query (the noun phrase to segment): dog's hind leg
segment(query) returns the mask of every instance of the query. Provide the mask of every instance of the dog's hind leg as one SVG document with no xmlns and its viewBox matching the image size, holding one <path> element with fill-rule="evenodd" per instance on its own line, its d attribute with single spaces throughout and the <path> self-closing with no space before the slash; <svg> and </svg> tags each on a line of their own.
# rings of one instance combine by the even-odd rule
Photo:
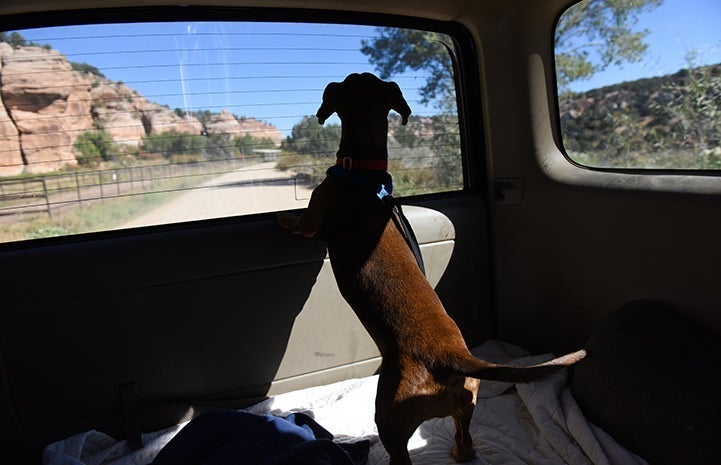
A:
<svg viewBox="0 0 721 465">
<path fill-rule="evenodd" d="M 410 438 L 416 429 L 424 420 L 422 413 L 422 404 L 412 396 L 403 395 L 402 381 L 398 379 L 396 370 L 384 369 L 382 367 L 378 382 L 378 388 L 376 398 L 376 406 L 375 419 L 380 439 L 390 457 L 389 465 L 412 465 L 407 447 Z"/>
<path fill-rule="evenodd" d="M 412 465 L 407 447 L 409 440 L 415 429 L 408 431 L 408 425 L 398 421 L 386 421 L 376 415 L 376 422 L 380 439 L 383 445 L 388 453 L 390 458 L 389 465 Z"/>
<path fill-rule="evenodd" d="M 469 427 L 473 411 L 473 405 L 471 404 L 461 411 L 452 416 L 456 428 L 455 437 L 455 444 L 452 450 L 452 456 L 456 462 L 467 462 L 471 460 L 475 457 L 475 452 L 469 430 Z"/>
<path fill-rule="evenodd" d="M 472 460 L 475 456 L 475 451 L 469 429 L 476 401 L 476 396 L 479 385 L 479 380 L 471 378 L 466 378 L 462 387 L 458 386 L 458 392 L 456 395 L 458 406 L 456 411 L 452 415 L 456 430 L 455 435 L 455 444 L 452 450 L 452 456 L 458 462 L 467 462 Z"/>
</svg>

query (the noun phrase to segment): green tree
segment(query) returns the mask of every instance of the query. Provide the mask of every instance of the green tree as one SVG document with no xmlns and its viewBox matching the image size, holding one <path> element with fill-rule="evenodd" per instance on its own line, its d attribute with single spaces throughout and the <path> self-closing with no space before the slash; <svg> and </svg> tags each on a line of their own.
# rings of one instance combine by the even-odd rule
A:
<svg viewBox="0 0 721 465">
<path fill-rule="evenodd" d="M 431 148 L 435 156 L 433 159 L 433 166 L 438 186 L 445 188 L 459 188 L 463 186 L 462 167 L 462 162 L 460 146 L 460 138 L 458 126 L 458 119 L 456 115 L 446 113 L 441 115 L 435 115 L 432 117 L 433 125 L 433 135 L 431 138 Z"/>
<path fill-rule="evenodd" d="M 101 78 L 105 78 L 105 76 L 97 67 L 84 63 L 71 62 L 72 69 L 78 72 L 85 73 L 89 73 Z"/>
<path fill-rule="evenodd" d="M 17 32 L 13 32 L 9 34 L 6 32 L 0 32 L 0 42 L 3 42 L 7 43 L 14 48 L 21 47 L 28 45 L 26 40 L 21 34 Z"/>
<path fill-rule="evenodd" d="M 457 185 L 461 182 L 460 143 L 455 112 L 455 99 L 452 64 L 448 50 L 452 48 L 447 37 L 439 33 L 391 28 L 378 28 L 378 37 L 363 41 L 361 50 L 369 59 L 382 79 L 388 79 L 395 75 L 408 71 L 424 71 L 427 75 L 425 85 L 419 90 L 424 103 L 434 102 L 442 113 L 434 124 L 434 134 L 429 142 L 435 155 L 433 163 L 440 185 Z M 647 30 L 636 30 L 639 15 L 658 7 L 664 0 L 588 0 L 575 4 L 559 18 L 554 39 L 558 82 L 563 93 L 571 82 L 587 78 L 609 66 L 640 60 L 647 49 L 645 38 L 648 34 Z M 627 125 L 620 135 L 639 137 L 637 125 Z"/>
<path fill-rule="evenodd" d="M 638 15 L 658 7 L 664 0 L 588 0 L 575 4 L 560 17 L 556 30 L 555 43 L 557 72 L 560 88 L 565 89 L 570 82 L 587 78 L 613 64 L 638 61 L 647 49 L 644 39 L 648 35 L 648 30 L 634 31 Z M 438 33 L 386 27 L 380 27 L 378 37 L 362 42 L 361 52 L 368 56 L 370 63 L 374 65 L 381 78 L 385 79 L 408 70 L 418 71 L 423 70 L 429 73 L 425 86 L 419 91 L 425 103 L 440 97 L 442 104 L 452 103 L 452 65 L 447 51 L 450 41 L 443 35 Z"/>
<path fill-rule="evenodd" d="M 237 158 L 239 152 L 237 148 L 231 140 L 230 134 L 224 133 L 218 133 L 214 134 L 210 134 L 204 137 L 202 136 L 190 136 L 199 139 L 205 139 L 206 141 L 203 145 L 204 151 L 202 152 L 205 158 L 209 160 L 225 160 Z"/>
<path fill-rule="evenodd" d="M 556 63 L 558 82 L 561 89 L 565 89 L 570 82 L 588 78 L 611 65 L 619 65 L 625 62 L 638 62 L 649 46 L 643 41 L 649 33 L 647 29 L 636 31 L 634 27 L 638 21 L 638 15 L 656 8 L 662 4 L 664 0 L 587 0 L 574 4 L 560 18 L 557 25 L 555 37 Z"/>
<path fill-rule="evenodd" d="M 76 158 L 79 164 L 92 167 L 97 165 L 102 161 L 109 161 L 119 156 L 120 152 L 117 145 L 108 134 L 103 131 L 87 131 L 78 136 L 73 146 L 76 152 Z"/>
<path fill-rule="evenodd" d="M 281 144 L 281 148 L 286 151 L 322 157 L 332 157 L 338 150 L 341 132 L 341 125 L 333 124 L 327 124 L 320 126 L 315 116 L 306 116 L 292 128 L 291 135 L 286 138 Z"/>
<path fill-rule="evenodd" d="M 655 103 L 654 108 L 656 112 L 669 118 L 672 128 L 671 135 L 675 140 L 675 144 L 704 156 L 708 156 L 711 150 L 715 155 L 721 145 L 721 69 L 717 66 L 699 66 L 699 52 L 689 51 L 686 56 L 687 68 L 681 72 L 678 80 L 670 85 L 664 86 L 664 97 L 662 102 Z M 699 160 L 700 167 L 717 169 L 721 167 L 718 157 L 714 155 L 712 160 Z"/>
<path fill-rule="evenodd" d="M 206 137 L 179 132 L 175 130 L 171 130 L 156 134 L 149 134 L 144 137 L 142 144 L 142 150 L 152 153 L 159 154 L 168 159 L 175 155 L 195 155 L 203 153 L 209 144 Z M 213 149 L 211 149 L 212 154 L 211 158 L 217 156 Z"/>
<path fill-rule="evenodd" d="M 38 46 L 48 50 L 52 47 L 48 44 L 39 44 L 33 41 L 28 41 L 19 33 L 15 31 L 11 33 L 6 32 L 2 31 L 0 34 L 0 42 L 4 42 L 15 48 L 30 46 Z"/>
<path fill-rule="evenodd" d="M 275 143 L 269 138 L 260 138 L 254 137 L 249 134 L 233 138 L 233 143 L 239 153 L 243 156 L 249 156 L 253 154 L 254 150 L 259 149 L 272 149 L 276 148 Z"/>
<path fill-rule="evenodd" d="M 206 128 L 207 123 L 210 121 L 214 114 L 211 111 L 207 110 L 200 110 L 195 112 L 191 112 L 191 115 L 196 117 L 203 127 Z"/>
<path fill-rule="evenodd" d="M 394 125 L 393 129 L 393 133 L 394 137 L 401 147 L 413 148 L 418 142 L 419 138 L 414 128 L 411 120 L 409 124 L 405 126 L 398 124 Z"/>
<path fill-rule="evenodd" d="M 368 56 L 370 63 L 374 65 L 381 79 L 387 79 L 408 69 L 415 71 L 424 70 L 429 72 L 429 76 L 420 91 L 422 102 L 426 104 L 438 98 L 443 102 L 453 102 L 454 91 L 452 63 L 448 52 L 451 47 L 451 41 L 446 35 L 434 32 L 388 27 L 380 27 L 376 29 L 380 35 L 371 40 L 362 40 L 361 52 Z"/>
</svg>

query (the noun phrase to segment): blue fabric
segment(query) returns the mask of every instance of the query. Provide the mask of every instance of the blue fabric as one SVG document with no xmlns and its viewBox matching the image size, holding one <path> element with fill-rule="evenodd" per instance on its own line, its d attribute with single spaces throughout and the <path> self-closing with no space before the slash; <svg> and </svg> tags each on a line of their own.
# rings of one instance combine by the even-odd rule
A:
<svg viewBox="0 0 721 465">
<path fill-rule="evenodd" d="M 216 465 L 249 464 L 277 465 L 288 464 L 313 465 L 362 465 L 366 462 L 370 443 L 366 440 L 343 446 L 331 442 L 334 436 L 309 417 L 299 413 L 283 418 L 271 415 L 258 415 L 236 411 L 217 411 L 200 415 L 180 431 L 158 454 L 151 465 Z"/>
<path fill-rule="evenodd" d="M 334 165 L 329 168 L 326 173 L 328 175 L 342 177 L 364 189 L 374 193 L 381 201 L 392 195 L 393 190 L 392 179 L 391 175 L 387 172 L 383 173 L 383 182 L 379 183 L 370 180 L 365 177 L 350 170 Z"/>
</svg>

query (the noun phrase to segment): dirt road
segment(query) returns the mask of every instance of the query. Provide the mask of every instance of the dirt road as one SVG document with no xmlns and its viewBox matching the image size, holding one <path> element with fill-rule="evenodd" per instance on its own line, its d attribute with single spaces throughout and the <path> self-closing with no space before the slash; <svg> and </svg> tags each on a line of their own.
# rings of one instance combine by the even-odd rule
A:
<svg viewBox="0 0 721 465">
<path fill-rule="evenodd" d="M 275 162 L 267 162 L 246 167 L 241 170 L 219 176 L 183 194 L 171 201 L 121 226 L 121 228 L 127 228 L 240 215 L 306 207 L 312 191 L 307 186 L 296 182 L 291 173 L 275 170 Z"/>
</svg>

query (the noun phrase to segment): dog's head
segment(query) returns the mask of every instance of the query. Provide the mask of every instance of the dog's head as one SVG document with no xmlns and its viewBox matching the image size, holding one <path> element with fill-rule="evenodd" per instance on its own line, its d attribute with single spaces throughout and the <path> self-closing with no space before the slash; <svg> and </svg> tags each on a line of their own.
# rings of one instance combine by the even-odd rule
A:
<svg viewBox="0 0 721 465">
<path fill-rule="evenodd" d="M 355 113 L 365 118 L 376 118 L 381 117 L 386 118 L 391 109 L 401 114 L 403 125 L 407 124 L 411 109 L 403 96 L 399 86 L 394 82 L 384 81 L 369 73 L 354 73 L 349 75 L 341 82 L 332 82 L 327 85 L 323 94 L 323 101 L 316 115 L 320 124 L 324 123 L 333 113 L 337 113 L 342 121 L 346 115 Z"/>
</svg>

